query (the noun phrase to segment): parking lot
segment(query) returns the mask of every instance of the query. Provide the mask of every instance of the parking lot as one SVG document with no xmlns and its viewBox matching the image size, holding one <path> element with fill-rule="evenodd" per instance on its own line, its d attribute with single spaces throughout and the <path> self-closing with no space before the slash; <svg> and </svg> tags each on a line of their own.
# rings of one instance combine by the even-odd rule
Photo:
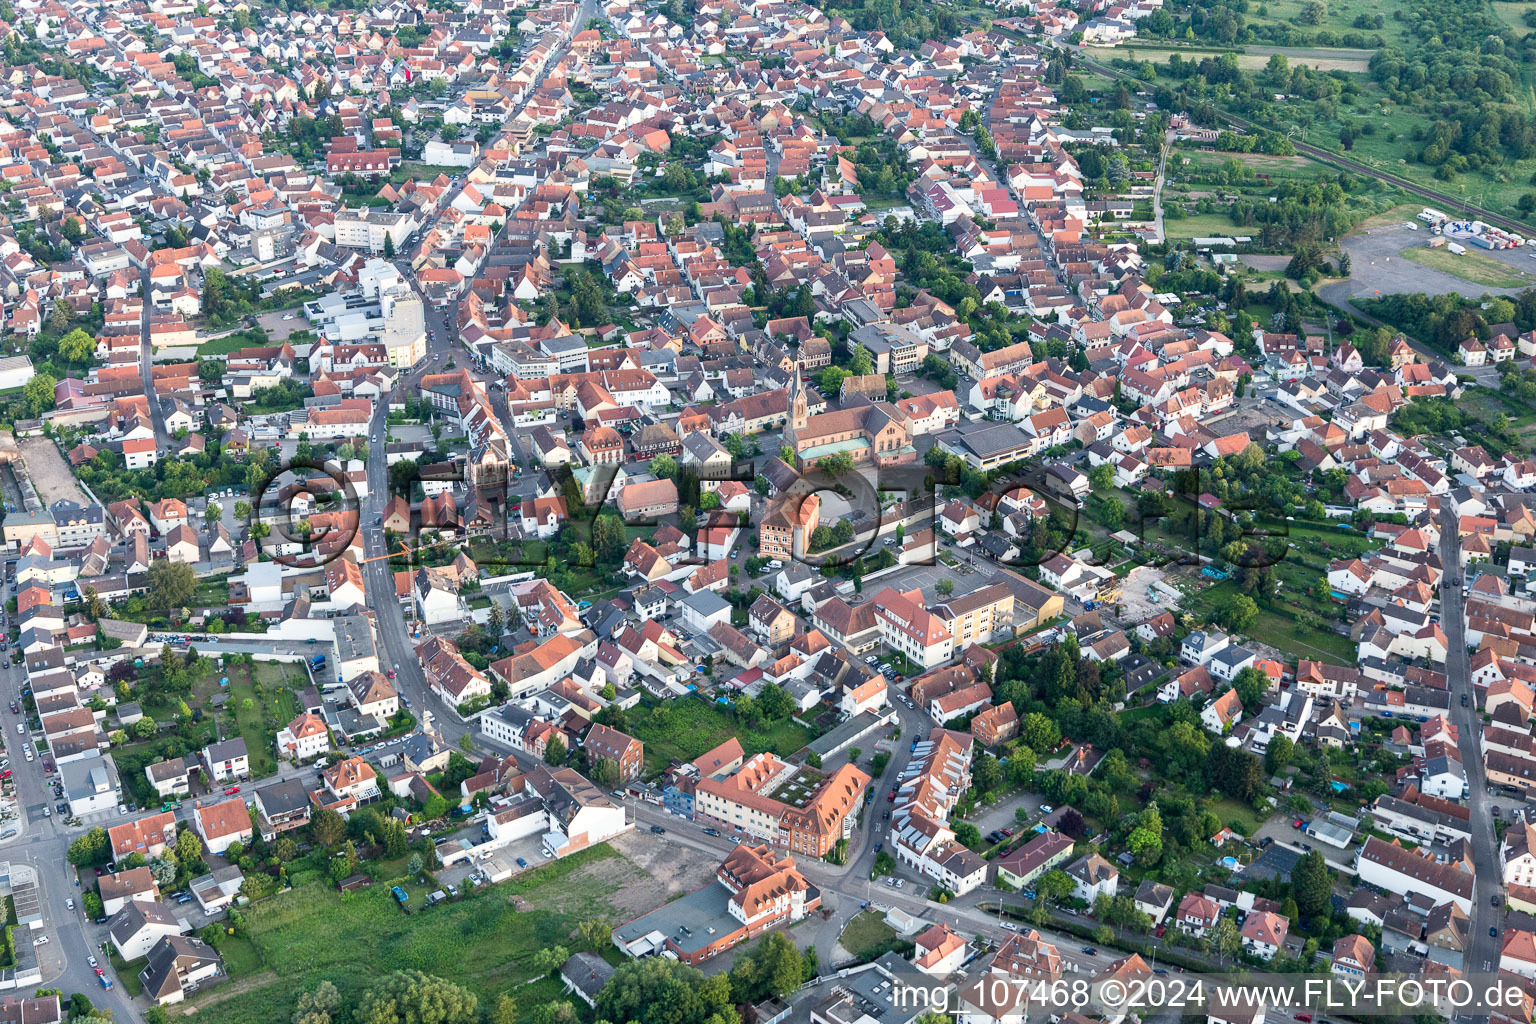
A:
<svg viewBox="0 0 1536 1024">
<path fill-rule="evenodd" d="M 992 582 L 993 572 L 989 565 L 978 560 L 976 567 L 972 570 L 964 572 L 941 563 L 927 566 L 917 565 L 905 567 L 866 585 L 866 594 L 888 586 L 903 592 L 914 589 L 921 589 L 928 605 L 944 600 L 937 595 L 936 585 L 940 579 L 948 579 L 955 585 L 951 597 L 962 596 L 987 585 Z"/>
<path fill-rule="evenodd" d="M 1348 289 L 1346 297 L 1374 297 L 1381 294 L 1423 292 L 1427 294 L 1452 293 L 1468 298 L 1478 298 L 1485 294 L 1515 295 L 1520 289 L 1484 286 L 1401 257 L 1404 249 L 1423 247 L 1431 236 L 1427 230 L 1412 230 L 1398 224 L 1347 236 L 1341 245 L 1351 258 L 1351 276 L 1348 282 L 1330 288 Z M 1493 251 L 1476 248 L 1477 253 L 1526 274 L 1536 271 L 1536 260 L 1531 259 L 1529 248 Z M 1325 294 L 1333 302 L 1336 296 Z"/>
</svg>

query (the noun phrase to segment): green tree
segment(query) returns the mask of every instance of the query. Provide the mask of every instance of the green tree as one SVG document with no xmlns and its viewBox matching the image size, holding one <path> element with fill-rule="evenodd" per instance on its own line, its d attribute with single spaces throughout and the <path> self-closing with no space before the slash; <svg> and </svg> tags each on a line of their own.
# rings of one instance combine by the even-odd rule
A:
<svg viewBox="0 0 1536 1024">
<path fill-rule="evenodd" d="M 1060 730 L 1052 719 L 1038 712 L 1030 712 L 1021 723 L 1020 735 L 1025 745 L 1035 751 L 1053 751 L 1059 743 L 1061 738 Z"/>
<path fill-rule="evenodd" d="M 781 932 L 772 932 L 750 951 L 738 958 L 729 975 L 733 1000 L 738 1003 L 755 1002 L 774 997 L 783 998 L 795 992 L 805 979 L 803 956 L 790 939 Z"/>
<path fill-rule="evenodd" d="M 146 600 L 152 608 L 168 612 L 185 606 L 191 599 L 196 587 L 196 575 L 192 565 L 165 559 L 153 560 L 146 575 Z"/>
<path fill-rule="evenodd" d="M 90 867 L 106 863 L 110 859 L 111 849 L 110 840 L 105 828 L 95 827 L 72 842 L 67 851 L 66 858 L 70 864 L 79 867 Z"/>
<path fill-rule="evenodd" d="M 645 958 L 621 964 L 597 997 L 596 1008 L 598 1020 L 630 1022 L 634 1024 L 739 1024 L 732 1003 L 732 986 L 729 977 L 722 973 L 706 977 L 696 968 L 666 958 Z"/>
<path fill-rule="evenodd" d="M 1240 633 L 1245 632 L 1253 626 L 1257 619 L 1259 610 L 1255 602 L 1245 595 L 1239 594 L 1232 597 L 1217 613 L 1217 620 L 1227 631 Z"/>
<path fill-rule="evenodd" d="M 1061 869 L 1052 869 L 1036 880 L 1035 890 L 1037 904 L 1048 908 L 1063 901 L 1075 891 L 1075 882 Z"/>
<path fill-rule="evenodd" d="M 392 236 L 386 232 L 384 239 L 383 255 L 386 260 L 393 261 L 396 254 L 396 248 Z"/>
<path fill-rule="evenodd" d="M 357 1024 L 477 1024 L 477 999 L 471 992 L 447 980 L 418 971 L 399 971 L 382 978 L 365 992 L 354 1013 Z"/>
<path fill-rule="evenodd" d="M 1236 692 L 1246 711 L 1250 714 L 1256 713 L 1261 708 L 1264 696 L 1268 691 L 1270 682 L 1269 677 L 1263 672 L 1249 666 L 1240 671 L 1233 679 L 1233 688 Z"/>
<path fill-rule="evenodd" d="M 1268 744 L 1265 754 L 1265 766 L 1268 773 L 1275 774 L 1282 770 L 1290 764 L 1294 753 L 1294 745 L 1290 739 L 1283 735 L 1276 735 Z"/>
<path fill-rule="evenodd" d="M 854 470 L 854 462 L 851 454 L 847 452 L 838 452 L 818 459 L 816 463 L 817 468 L 834 479 Z"/>
<path fill-rule="evenodd" d="M 326 849 L 335 848 L 346 836 L 346 823 L 337 812 L 328 808 L 322 808 L 315 811 L 311 818 L 310 826 L 311 836 L 318 845 Z"/>
<path fill-rule="evenodd" d="M 502 993 L 497 998 L 487 1014 L 486 1024 L 518 1024 L 519 1019 L 517 1002 L 510 993 Z"/>
<path fill-rule="evenodd" d="M 71 363 L 83 364 L 89 362 L 93 357 L 96 345 L 95 339 L 84 330 L 77 328 L 72 330 L 59 341 L 58 353 L 61 358 Z"/>
<path fill-rule="evenodd" d="M 180 870 L 190 873 L 202 866 L 203 862 L 204 845 L 200 836 L 190 829 L 184 829 L 178 833 L 175 843 L 175 861 Z"/>
<path fill-rule="evenodd" d="M 53 408 L 55 404 L 54 390 L 58 382 L 56 378 L 46 373 L 39 373 L 22 388 L 21 411 L 28 417 L 36 417 Z"/>
<path fill-rule="evenodd" d="M 1304 918 L 1309 920 L 1326 914 L 1330 906 L 1332 887 L 1331 874 L 1321 853 L 1314 850 L 1303 855 L 1293 868 L 1291 873 L 1292 893 Z"/>
<path fill-rule="evenodd" d="M 1107 462 L 1090 468 L 1087 475 L 1091 485 L 1095 489 L 1109 488 L 1113 482 L 1114 476 L 1114 466 Z"/>
<path fill-rule="evenodd" d="M 544 757 L 545 764 L 556 766 L 563 764 L 566 759 L 568 751 L 565 742 L 558 736 L 551 736 L 547 742 Z"/>
</svg>

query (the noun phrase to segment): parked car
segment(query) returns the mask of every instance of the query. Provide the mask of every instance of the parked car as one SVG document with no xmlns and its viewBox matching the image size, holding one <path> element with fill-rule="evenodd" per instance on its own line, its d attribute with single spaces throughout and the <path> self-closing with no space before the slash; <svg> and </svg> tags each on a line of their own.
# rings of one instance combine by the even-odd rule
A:
<svg viewBox="0 0 1536 1024">
<path fill-rule="evenodd" d="M 529 866 L 524 858 L 518 857 L 516 860 L 517 867 L 525 869 Z"/>
<path fill-rule="evenodd" d="M 704 834 L 711 836 L 718 837 L 722 834 L 718 830 L 712 827 L 706 827 L 702 830 Z"/>
<path fill-rule="evenodd" d="M 225 795 L 234 795 L 240 793 L 240 787 L 237 785 L 228 787 L 224 791 Z"/>
<path fill-rule="evenodd" d="M 648 828 L 652 833 L 660 835 L 666 833 L 666 829 L 664 827 L 657 825 L 652 825 Z"/>
</svg>

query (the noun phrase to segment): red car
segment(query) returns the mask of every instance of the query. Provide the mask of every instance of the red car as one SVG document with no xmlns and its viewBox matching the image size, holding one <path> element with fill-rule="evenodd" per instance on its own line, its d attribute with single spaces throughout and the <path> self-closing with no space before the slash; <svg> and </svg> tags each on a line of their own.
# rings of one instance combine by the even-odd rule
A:
<svg viewBox="0 0 1536 1024">
<path fill-rule="evenodd" d="M 13 773 L 12 769 L 5 769 L 4 771 L 0 771 L 0 779 L 6 779 L 12 777 Z"/>
<path fill-rule="evenodd" d="M 396 678 L 396 674 L 395 670 L 391 669 L 386 672 L 387 678 L 392 679 Z"/>
<path fill-rule="evenodd" d="M 240 786 L 232 786 L 225 789 L 224 794 L 227 795 L 234 795 L 240 792 Z"/>
</svg>

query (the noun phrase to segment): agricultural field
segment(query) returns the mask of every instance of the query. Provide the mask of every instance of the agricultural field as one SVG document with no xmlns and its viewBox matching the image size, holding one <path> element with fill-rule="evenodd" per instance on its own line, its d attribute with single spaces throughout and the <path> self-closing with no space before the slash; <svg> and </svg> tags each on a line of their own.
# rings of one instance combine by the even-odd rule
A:
<svg viewBox="0 0 1536 1024">
<path fill-rule="evenodd" d="M 1249 46 L 1237 53 L 1238 66 L 1247 70 L 1258 70 L 1265 67 L 1274 53 L 1284 56 L 1293 64 L 1304 64 L 1320 71 L 1339 71 L 1364 74 L 1372 51 L 1353 49 L 1302 48 L 1263 46 Z M 1199 60 L 1209 57 L 1218 57 L 1227 51 L 1206 48 L 1162 47 L 1131 44 L 1117 47 L 1088 47 L 1085 52 L 1094 59 L 1102 61 L 1117 57 L 1163 64 L 1175 53 L 1187 60 Z"/>
</svg>

